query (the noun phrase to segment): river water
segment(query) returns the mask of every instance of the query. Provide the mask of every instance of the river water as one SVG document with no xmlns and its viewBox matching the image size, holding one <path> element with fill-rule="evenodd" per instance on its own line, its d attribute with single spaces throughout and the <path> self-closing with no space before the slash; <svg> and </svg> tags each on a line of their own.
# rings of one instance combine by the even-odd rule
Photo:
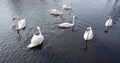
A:
<svg viewBox="0 0 120 63">
<path fill-rule="evenodd" d="M 120 9 L 120 1 L 118 0 L 0 0 L 0 63 L 120 63 L 120 37 Z M 40 26 L 45 39 L 42 45 L 39 46 L 28 50 L 27 46 L 30 42 L 30 40 L 33 34 L 37 34 L 38 32 L 36 28 L 38 26 Z M 13 17 L 25 18 L 26 19 L 26 23 L 27 25 L 25 29 L 20 31 L 19 35 L 15 29 L 15 22 L 11 21 Z M 65 4 L 69 4 L 72 3 L 72 10 L 66 11 L 64 9 L 63 13 L 64 13 L 62 17 L 58 16 L 59 17 L 52 16 L 49 11 L 54 8 L 61 10 L 62 10 L 62 5 Z M 91 26 L 94 34 L 94 38 L 91 40 L 87 42 L 84 41 L 83 36 L 85 29 L 79 26 L 80 25 L 87 26 Z M 72 16 L 74 15 L 78 16 L 77 17 L 74 28 L 63 29 L 56 27 L 56 23 L 57 24 L 64 22 L 71 22 L 72 20 Z M 109 29 L 108 33 L 104 33 L 105 27 L 104 25 L 109 16 L 112 16 L 114 25 Z"/>
</svg>

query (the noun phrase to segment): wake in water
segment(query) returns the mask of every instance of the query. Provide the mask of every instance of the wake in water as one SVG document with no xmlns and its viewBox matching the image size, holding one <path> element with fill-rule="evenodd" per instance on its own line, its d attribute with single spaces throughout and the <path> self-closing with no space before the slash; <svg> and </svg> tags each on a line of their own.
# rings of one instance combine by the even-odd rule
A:
<svg viewBox="0 0 120 63">
<path fill-rule="evenodd" d="M 120 17 L 120 7 L 119 3 L 120 5 L 120 0 L 107 0 L 106 5 L 106 9 L 110 10 L 109 13 L 110 11 L 109 15 L 112 16 L 113 20 L 113 24 L 116 24 L 116 22 L 120 21 L 119 19 Z"/>
</svg>

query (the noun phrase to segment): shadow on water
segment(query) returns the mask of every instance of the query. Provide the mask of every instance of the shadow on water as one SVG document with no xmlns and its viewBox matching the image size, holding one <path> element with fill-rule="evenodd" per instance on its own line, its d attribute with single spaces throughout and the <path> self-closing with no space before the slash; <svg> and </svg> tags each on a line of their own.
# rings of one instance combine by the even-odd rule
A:
<svg viewBox="0 0 120 63">
<path fill-rule="evenodd" d="M 75 26 L 72 27 L 72 32 L 76 31 L 75 30 Z"/>
<path fill-rule="evenodd" d="M 68 12 L 68 16 L 70 16 L 72 13 L 72 9 L 66 10 L 63 9 L 63 11 Z"/>
<path fill-rule="evenodd" d="M 24 28 L 20 30 L 16 30 L 16 26 L 12 26 L 12 30 L 17 33 L 17 35 L 15 40 L 19 40 L 18 41 L 22 38 L 22 33 L 21 35 L 20 31 L 24 31 L 26 28 L 25 26 Z"/>
<path fill-rule="evenodd" d="M 12 26 L 12 29 L 15 33 L 16 31 L 17 36 L 15 36 L 17 37 L 14 39 L 19 41 L 22 36 L 20 34 L 20 30 L 16 30 L 16 26 Z"/>
<path fill-rule="evenodd" d="M 107 33 L 108 33 L 111 27 L 109 26 L 110 27 L 105 27 L 105 28 L 104 32 Z"/>
<path fill-rule="evenodd" d="M 88 46 L 88 42 L 89 41 L 85 40 L 84 45 L 84 47 L 82 48 L 85 54 L 86 52 L 87 54 Z"/>
</svg>

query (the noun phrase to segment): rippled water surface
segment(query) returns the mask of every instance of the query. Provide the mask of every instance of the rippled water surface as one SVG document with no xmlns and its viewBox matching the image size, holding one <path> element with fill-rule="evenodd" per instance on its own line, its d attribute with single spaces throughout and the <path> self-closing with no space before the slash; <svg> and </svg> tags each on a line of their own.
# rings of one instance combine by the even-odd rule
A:
<svg viewBox="0 0 120 63">
<path fill-rule="evenodd" d="M 0 0 L 0 63 L 120 63 L 120 13 L 120 1 L 118 0 Z M 36 28 L 38 26 L 40 26 L 43 34 L 45 37 L 45 39 L 42 45 L 32 49 L 28 49 L 27 46 L 30 42 L 30 40 L 33 34 L 37 34 L 38 32 Z M 19 35 L 15 29 L 15 24 L 12 20 L 13 17 L 25 18 L 26 19 L 27 27 L 23 30 L 20 31 L 20 37 Z M 72 10 L 70 11 L 65 11 L 64 9 L 63 13 L 64 13 L 62 17 L 58 16 L 58 17 L 51 16 L 49 11 L 54 8 L 61 10 L 62 10 L 62 5 L 65 4 L 70 4 L 72 1 Z M 91 26 L 94 34 L 94 38 L 91 40 L 87 42 L 84 41 L 83 36 L 85 29 L 79 26 L 80 25 L 87 26 Z M 74 28 L 63 29 L 56 27 L 56 23 L 57 24 L 64 22 L 72 22 L 72 18 L 73 14 L 77 16 L 76 23 Z M 108 16 L 112 16 L 113 20 L 113 25 L 107 33 L 104 32 L 105 28 L 104 24 L 107 19 Z"/>
</svg>

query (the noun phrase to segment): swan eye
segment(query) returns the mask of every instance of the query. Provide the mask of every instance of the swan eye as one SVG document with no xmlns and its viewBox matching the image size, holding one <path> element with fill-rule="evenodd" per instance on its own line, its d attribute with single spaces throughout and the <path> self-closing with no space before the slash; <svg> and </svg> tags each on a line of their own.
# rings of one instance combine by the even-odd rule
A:
<svg viewBox="0 0 120 63">
<path fill-rule="evenodd" d="M 73 18 L 77 18 L 77 16 L 73 16 Z"/>
<path fill-rule="evenodd" d="M 13 22 L 15 19 L 17 18 L 13 18 Z"/>
</svg>

